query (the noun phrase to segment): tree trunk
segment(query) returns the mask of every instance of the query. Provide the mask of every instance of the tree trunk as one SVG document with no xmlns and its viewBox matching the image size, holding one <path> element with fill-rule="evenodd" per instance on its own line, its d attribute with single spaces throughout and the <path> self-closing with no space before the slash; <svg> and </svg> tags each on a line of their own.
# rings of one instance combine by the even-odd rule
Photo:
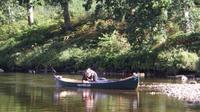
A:
<svg viewBox="0 0 200 112">
<path fill-rule="evenodd" d="M 33 6 L 31 4 L 31 0 L 30 0 L 27 7 L 28 17 L 28 24 L 31 26 L 34 22 L 33 8 Z"/>
<path fill-rule="evenodd" d="M 69 0 L 64 0 L 64 2 L 62 4 L 63 9 L 64 23 L 65 31 L 67 31 L 72 30 L 71 21 L 70 20 L 69 7 Z"/>
<path fill-rule="evenodd" d="M 14 22 L 13 14 L 12 10 L 10 6 L 8 6 L 8 9 L 9 21 L 8 20 L 9 24 L 13 22 Z"/>
<path fill-rule="evenodd" d="M 184 3 L 184 7 L 183 11 L 184 9 L 183 14 L 184 12 L 183 16 L 184 15 L 185 22 L 184 25 L 185 23 L 184 27 L 184 31 L 185 33 L 192 32 L 193 31 L 193 27 L 192 20 L 190 20 L 190 7 L 187 0 L 183 1 L 186 3 Z"/>
</svg>

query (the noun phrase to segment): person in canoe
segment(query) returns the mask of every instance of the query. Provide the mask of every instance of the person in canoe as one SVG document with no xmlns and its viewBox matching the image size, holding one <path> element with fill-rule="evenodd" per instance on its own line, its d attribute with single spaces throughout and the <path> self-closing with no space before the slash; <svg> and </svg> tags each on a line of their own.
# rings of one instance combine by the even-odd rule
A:
<svg viewBox="0 0 200 112">
<path fill-rule="evenodd" d="M 83 75 L 83 78 L 82 79 L 83 83 L 96 82 L 98 80 L 98 76 L 96 72 L 90 68 L 86 69 L 86 70 Z"/>
</svg>

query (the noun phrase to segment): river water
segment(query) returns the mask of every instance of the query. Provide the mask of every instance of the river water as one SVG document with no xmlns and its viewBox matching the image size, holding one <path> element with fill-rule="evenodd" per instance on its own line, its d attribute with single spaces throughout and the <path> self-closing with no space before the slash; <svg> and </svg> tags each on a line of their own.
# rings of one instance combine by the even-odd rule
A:
<svg viewBox="0 0 200 112">
<path fill-rule="evenodd" d="M 52 75 L 36 75 L 17 73 L 0 73 L 0 112 L 200 112 L 200 105 L 188 104 L 184 102 L 168 96 L 151 91 L 147 91 L 143 90 L 142 91 L 128 90 L 109 90 L 87 89 L 83 89 L 57 88 L 55 81 Z M 151 84 L 157 82 L 161 83 L 166 81 L 164 80 L 155 79 L 153 80 L 148 80 L 142 79 L 141 83 Z M 67 77 L 79 79 L 80 76 L 65 75 Z"/>
</svg>

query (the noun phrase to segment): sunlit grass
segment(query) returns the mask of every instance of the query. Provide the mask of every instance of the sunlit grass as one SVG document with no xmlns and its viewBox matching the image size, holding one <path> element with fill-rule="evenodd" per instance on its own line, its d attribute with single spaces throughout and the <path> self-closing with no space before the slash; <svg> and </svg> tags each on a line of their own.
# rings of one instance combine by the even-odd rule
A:
<svg viewBox="0 0 200 112">
<path fill-rule="evenodd" d="M 80 69 L 92 66 L 102 70 L 131 70 L 135 69 L 140 70 L 151 70 L 159 68 L 160 70 L 165 69 L 182 69 L 192 71 L 197 71 L 196 63 L 199 63 L 199 48 L 200 34 L 198 33 L 185 34 L 179 30 L 178 26 L 171 23 L 167 27 L 166 33 L 169 33 L 168 37 L 164 34 L 152 35 L 151 40 L 141 44 L 135 43 L 129 43 L 128 39 L 128 35 L 126 31 L 117 31 L 124 28 L 121 28 L 115 20 L 105 20 L 99 19 L 95 21 L 89 20 L 94 8 L 88 12 L 81 6 L 83 1 L 75 0 L 70 3 L 71 20 L 74 27 L 73 31 L 63 32 L 63 21 L 62 10 L 60 6 L 53 7 L 49 6 L 41 7 L 35 7 L 35 22 L 32 26 L 28 26 L 27 20 L 22 20 L 6 25 L 0 26 L 0 65 L 4 65 L 10 67 L 24 67 L 26 68 L 38 66 L 46 66 L 50 65 L 63 68 L 69 66 L 75 69 Z M 133 39 L 137 37 L 129 37 Z M 137 44 L 141 46 L 133 46 Z"/>
</svg>

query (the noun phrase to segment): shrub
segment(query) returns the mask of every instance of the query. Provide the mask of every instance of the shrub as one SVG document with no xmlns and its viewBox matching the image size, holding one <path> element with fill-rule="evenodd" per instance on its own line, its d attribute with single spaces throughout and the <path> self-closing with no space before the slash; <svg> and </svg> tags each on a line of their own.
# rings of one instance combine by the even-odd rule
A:
<svg viewBox="0 0 200 112">
<path fill-rule="evenodd" d="M 100 39 L 100 40 L 98 44 L 99 47 L 102 53 L 105 54 L 109 53 L 112 54 L 123 54 L 127 52 L 129 50 L 130 50 L 131 47 L 126 37 L 126 35 L 121 34 L 116 31 L 115 31 L 111 34 L 104 34 L 103 37 L 98 38 Z"/>
<path fill-rule="evenodd" d="M 161 69 L 169 70 L 173 69 L 174 70 L 184 70 L 193 71 L 197 71 L 197 64 L 199 60 L 199 58 L 197 54 L 196 53 L 188 52 L 187 50 L 181 49 L 173 49 L 170 51 L 164 51 L 159 54 L 158 57 L 159 62 L 158 62 Z"/>
</svg>

